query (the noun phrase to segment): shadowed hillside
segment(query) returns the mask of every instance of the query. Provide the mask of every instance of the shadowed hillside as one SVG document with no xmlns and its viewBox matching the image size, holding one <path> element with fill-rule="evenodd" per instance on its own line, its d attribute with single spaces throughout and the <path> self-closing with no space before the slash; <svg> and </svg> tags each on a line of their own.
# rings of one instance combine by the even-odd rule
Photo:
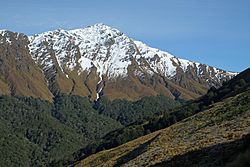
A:
<svg viewBox="0 0 250 167">
<path fill-rule="evenodd" d="M 99 165 L 112 166 L 118 164 L 122 166 L 142 166 L 161 165 L 165 163 L 178 163 L 189 156 L 194 158 L 197 154 L 197 158 L 201 157 L 201 162 L 197 162 L 196 160 L 190 162 L 190 166 L 203 163 L 202 156 L 207 156 L 205 150 L 214 152 L 214 154 L 220 155 L 221 160 L 217 162 L 212 160 L 214 156 L 208 157 L 208 163 L 205 158 L 203 166 L 205 166 L 210 163 L 219 166 L 224 166 L 232 160 L 230 156 L 236 158 L 245 146 L 244 142 L 240 144 L 230 144 L 239 141 L 247 141 L 250 139 L 243 136 L 250 134 L 250 106 L 249 73 L 249 69 L 240 74 L 237 78 L 226 83 L 221 88 L 212 90 L 215 94 L 213 96 L 209 96 L 209 90 L 208 94 L 198 100 L 185 106 L 187 107 L 196 103 L 200 104 L 204 110 L 193 112 L 194 115 L 183 119 L 169 127 L 155 132 L 132 141 L 118 147 L 108 150 L 102 151 L 96 154 L 89 156 L 78 164 L 80 166 L 101 166 Z M 224 150 L 228 147 L 237 150 L 233 156 L 229 151 L 224 155 L 219 152 Z M 139 151 L 142 145 L 154 138 L 142 151 Z M 181 113 L 185 112 L 176 111 Z"/>
</svg>

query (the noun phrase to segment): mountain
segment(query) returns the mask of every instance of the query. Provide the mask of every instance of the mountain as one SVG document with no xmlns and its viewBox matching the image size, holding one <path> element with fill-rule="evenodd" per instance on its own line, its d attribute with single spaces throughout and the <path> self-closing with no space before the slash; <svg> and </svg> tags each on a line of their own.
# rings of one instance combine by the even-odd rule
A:
<svg viewBox="0 0 250 167">
<path fill-rule="evenodd" d="M 198 166 L 211 166 L 215 167 L 234 166 L 240 166 L 245 167 L 249 166 L 250 136 L 249 126 L 250 124 L 250 69 L 247 69 L 231 80 L 225 83 L 219 89 L 211 88 L 206 95 L 177 109 L 177 111 L 173 111 L 175 118 L 175 123 L 170 125 L 165 128 L 146 135 L 117 147 L 99 152 L 88 157 L 74 164 L 77 166 L 152 166 L 156 167 L 171 166 L 179 167 L 184 165 L 189 167 Z M 180 108 L 184 108 L 189 107 L 190 111 L 181 112 Z M 201 108 L 195 111 L 191 105 L 197 105 Z M 170 116 L 163 118 L 166 122 L 170 120 Z M 158 124 L 162 123 L 160 120 Z"/>
<path fill-rule="evenodd" d="M 231 159 L 248 147 L 249 115 L 249 104 L 250 70 L 248 69 L 239 74 L 222 70 L 206 65 L 178 58 L 168 53 L 150 47 L 138 41 L 132 39 L 115 29 L 103 24 L 97 24 L 86 28 L 66 31 L 61 29 L 47 32 L 29 37 L 21 33 L 16 33 L 6 30 L 0 30 L 0 156 L 0 164 L 4 166 L 66 166 L 78 161 L 80 165 L 133 166 L 137 165 L 146 166 L 150 165 L 163 166 L 167 164 L 178 164 L 186 162 L 196 165 L 194 158 L 190 161 L 189 157 L 194 157 L 204 163 L 211 166 Z M 211 161 L 223 154 L 222 158 L 217 161 Z M 219 151 L 221 147 L 227 149 L 226 153 Z M 241 156 L 232 163 L 238 163 Z M 212 152 L 210 157 L 205 152 Z M 180 99 L 193 99 L 188 101 Z"/>
<path fill-rule="evenodd" d="M 168 53 L 147 46 L 141 42 L 135 41 L 119 31 L 103 24 L 97 24 L 86 28 L 74 30 L 59 30 L 51 31 L 29 37 L 21 33 L 16 33 L 6 30 L 0 30 L 0 129 L 1 133 L 0 142 L 1 164 L 8 166 L 64 166 L 80 159 L 85 158 L 80 164 L 89 165 L 93 163 L 119 166 L 124 164 L 133 165 L 139 162 L 147 166 L 147 160 L 156 158 L 156 161 L 151 161 L 153 165 L 162 165 L 181 162 L 187 156 L 199 155 L 201 159 L 205 152 L 209 150 L 216 153 L 214 156 L 222 153 L 216 151 L 221 146 L 225 147 L 230 155 L 225 154 L 225 158 L 231 159 L 231 150 L 242 151 L 246 144 L 244 135 L 249 124 L 248 112 L 249 106 L 249 69 L 234 77 L 237 73 L 228 72 L 206 65 L 178 58 Z M 166 154 L 171 158 L 167 159 L 161 154 L 172 145 L 174 154 Z M 182 102 L 172 99 L 194 99 L 196 97 L 200 98 L 188 102 L 181 106 Z M 160 150 L 160 154 L 152 155 L 152 149 L 156 148 Z M 202 129 L 214 138 L 213 140 L 204 135 Z M 198 143 L 194 150 L 190 149 L 194 142 Z M 165 136 L 169 136 L 175 139 L 174 143 Z M 113 155 L 115 149 L 120 156 Z M 194 134 L 194 138 L 190 138 L 190 134 Z M 113 159 L 109 160 L 109 155 L 113 156 Z M 215 128 L 217 133 L 211 133 Z M 205 143 L 200 144 L 198 139 Z M 183 146 L 178 141 L 184 142 Z M 121 148 L 126 147 L 125 151 Z"/>
<path fill-rule="evenodd" d="M 59 93 L 86 96 L 93 100 L 97 99 L 101 96 L 105 96 L 112 100 L 119 99 L 137 100 L 145 96 L 153 96 L 162 94 L 172 98 L 192 99 L 204 94 L 212 86 L 218 87 L 225 81 L 230 79 L 237 74 L 219 69 L 206 65 L 178 58 L 170 54 L 148 46 L 141 42 L 133 40 L 118 30 L 103 24 L 98 24 L 84 28 L 66 31 L 62 29 L 47 32 L 28 37 L 21 33 L 16 33 L 5 30 L 0 30 L 0 63 L 1 67 L 0 84 L 1 82 L 0 90 L 1 94 L 5 94 L 35 97 L 51 101 L 53 97 Z"/>
<path fill-rule="evenodd" d="M 103 24 L 97 24 L 81 29 L 77 29 L 68 31 L 61 29 L 50 31 L 32 36 L 29 36 L 29 48 L 32 58 L 38 66 L 42 69 L 50 91 L 55 95 L 59 92 L 64 93 L 90 97 L 93 101 L 101 96 L 105 96 L 111 99 L 121 99 L 136 100 L 146 96 L 153 96 L 161 94 L 174 98 L 191 99 L 195 98 L 205 93 L 212 86 L 219 87 L 223 81 L 230 79 L 237 74 L 229 72 L 206 65 L 178 58 L 170 54 L 148 46 L 141 42 L 133 40 L 118 30 Z"/>
</svg>

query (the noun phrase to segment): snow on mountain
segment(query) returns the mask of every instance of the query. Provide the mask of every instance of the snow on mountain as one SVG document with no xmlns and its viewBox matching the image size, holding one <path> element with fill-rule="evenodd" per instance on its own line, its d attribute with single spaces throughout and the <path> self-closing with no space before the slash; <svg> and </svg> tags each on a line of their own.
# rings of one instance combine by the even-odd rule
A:
<svg viewBox="0 0 250 167">
<path fill-rule="evenodd" d="M 26 80 L 25 84 L 31 82 L 29 79 L 35 76 L 34 84 L 39 86 L 32 86 L 28 84 L 21 87 L 19 85 L 8 87 L 10 82 L 16 83 L 16 76 L 12 78 L 7 76 L 5 92 L 9 92 L 14 93 L 19 91 L 21 95 L 26 95 L 29 90 L 32 97 L 42 97 L 48 100 L 61 93 L 88 97 L 91 100 L 95 100 L 102 96 L 112 99 L 120 99 L 137 100 L 143 97 L 148 96 L 164 95 L 174 99 L 193 99 L 205 94 L 211 86 L 220 87 L 223 81 L 227 81 L 237 74 L 199 63 L 179 58 L 167 52 L 154 48 L 148 46 L 142 42 L 134 40 L 118 30 L 103 24 L 96 24 L 82 29 L 67 30 L 59 29 L 42 33 L 27 37 L 25 34 L 12 32 L 7 30 L 0 30 L 0 48 L 3 52 L 2 56 L 10 61 L 2 61 L 6 64 L 4 67 L 8 68 L 13 59 L 17 60 L 16 64 L 12 64 L 14 69 L 19 73 L 20 69 L 31 72 L 31 76 L 19 75 Z M 28 67 L 30 64 L 34 68 Z"/>
<path fill-rule="evenodd" d="M 96 94 L 97 99 L 104 92 L 109 92 L 110 96 L 119 97 L 126 94 L 126 98 L 134 97 L 138 98 L 145 95 L 152 95 L 160 93 L 162 88 L 167 92 L 171 92 L 172 96 L 176 97 L 183 93 L 189 96 L 191 92 L 195 94 L 203 94 L 210 86 L 220 86 L 222 81 L 230 79 L 238 73 L 227 72 L 223 70 L 203 64 L 179 58 L 167 52 L 154 48 L 148 46 L 142 42 L 134 40 L 118 30 L 103 24 L 96 24 L 82 29 L 67 30 L 59 29 L 28 37 L 30 42 L 29 47 L 30 52 L 33 59 L 43 71 L 50 87 L 55 93 L 61 89 L 60 87 L 64 87 L 65 91 L 70 93 L 75 91 L 76 95 L 79 91 L 83 91 L 82 95 Z M 128 83 L 133 82 L 134 86 L 130 86 L 136 89 L 136 94 L 127 94 L 124 88 L 117 86 L 113 86 L 117 83 L 113 83 L 107 86 L 107 80 L 112 81 L 129 78 Z M 145 91 L 141 90 L 139 84 L 144 85 L 148 89 Z M 76 71 L 78 76 L 83 76 L 77 79 L 74 73 L 73 77 L 70 73 Z M 172 86 L 168 84 L 167 80 L 179 86 Z M 54 83 L 54 80 L 63 75 L 65 76 Z M 68 86 L 62 85 L 62 81 L 69 85 Z M 153 76 L 158 76 L 154 79 L 149 79 Z M 186 89 L 190 92 L 183 92 L 183 89 Z M 90 74 L 93 79 L 88 79 Z M 55 89 L 56 85 L 61 85 Z M 67 78 L 69 81 L 62 79 Z M 129 85 L 127 89 L 130 90 Z"/>
<path fill-rule="evenodd" d="M 65 65 L 68 69 L 73 70 L 79 62 L 81 70 L 89 70 L 92 66 L 96 67 L 100 76 L 107 73 L 109 77 L 122 76 L 126 75 L 127 71 L 127 67 L 132 63 L 126 59 L 130 56 L 127 52 L 131 46 L 134 47 L 132 41 L 126 36 L 122 33 L 117 30 L 102 24 L 96 24 L 96 25 L 88 27 L 84 29 L 79 29 L 67 31 L 59 29 L 60 30 L 51 31 L 41 34 L 29 37 L 31 43 L 29 46 L 34 59 L 37 61 L 42 60 L 41 64 L 42 64 L 48 67 L 52 65 L 48 58 L 44 55 L 38 54 L 41 53 L 48 52 L 48 49 L 53 49 L 59 65 L 63 71 L 62 65 Z M 79 49 L 81 56 L 77 61 L 76 57 L 76 53 Z M 51 48 L 43 45 L 46 41 Z M 65 59 L 70 56 L 70 58 L 65 64 Z"/>
<path fill-rule="evenodd" d="M 96 67 L 100 78 L 104 75 L 113 78 L 120 76 L 123 77 L 127 75 L 128 65 L 129 67 L 134 59 L 139 65 L 142 57 L 149 65 L 149 67 L 143 67 L 150 73 L 159 73 L 164 76 L 168 77 L 172 77 L 176 75 L 176 68 L 179 67 L 185 72 L 189 66 L 193 67 L 197 69 L 197 75 L 202 75 L 203 71 L 199 68 L 201 64 L 178 58 L 166 52 L 161 51 L 158 49 L 152 48 L 141 42 L 133 40 L 118 30 L 103 24 L 97 24 L 85 28 L 66 31 L 66 30 L 59 29 L 54 31 L 50 31 L 29 37 L 31 42 L 29 46 L 30 48 L 31 54 L 36 62 L 42 64 L 46 68 L 53 66 L 53 62 L 48 50 L 53 50 L 58 64 L 62 72 L 65 67 L 70 70 L 73 70 L 80 63 L 80 69 L 79 73 L 84 70 L 88 70 L 92 67 Z M 218 74 L 222 71 L 214 67 L 212 72 L 216 72 L 218 77 L 222 77 Z M 78 50 L 80 53 L 80 59 L 76 57 Z M 235 75 L 235 73 L 228 73 L 224 75 Z M 209 72 L 209 65 L 206 70 Z"/>
<path fill-rule="evenodd" d="M 11 31 L 5 30 L 0 30 L 0 35 L 4 37 L 5 37 L 5 41 L 4 38 L 1 38 L 0 43 L 2 43 L 6 42 L 10 44 L 11 44 L 10 33 L 9 32 Z"/>
</svg>

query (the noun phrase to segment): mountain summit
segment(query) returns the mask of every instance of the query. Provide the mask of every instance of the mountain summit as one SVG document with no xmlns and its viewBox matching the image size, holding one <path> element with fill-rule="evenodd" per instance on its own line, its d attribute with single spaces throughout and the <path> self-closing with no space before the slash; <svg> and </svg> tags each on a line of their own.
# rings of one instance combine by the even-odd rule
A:
<svg viewBox="0 0 250 167">
<path fill-rule="evenodd" d="M 173 98 L 191 99 L 203 94 L 212 86 L 216 87 L 221 85 L 223 81 L 230 79 L 237 74 L 229 72 L 203 64 L 175 57 L 169 53 L 152 48 L 141 42 L 133 40 L 123 33 L 116 29 L 101 23 L 81 29 L 67 30 L 60 29 L 43 33 L 28 37 L 29 45 L 25 49 L 29 50 L 30 56 L 38 67 L 35 67 L 41 69 L 50 92 L 55 95 L 59 93 L 73 94 L 83 96 L 88 96 L 93 100 L 97 99 L 101 96 L 106 96 L 110 99 L 124 98 L 131 100 L 135 100 L 145 96 L 153 96 L 159 94 L 163 94 Z M 12 46 L 12 38 L 6 38 L 2 30 L 0 36 L 1 46 L 4 45 Z"/>
</svg>

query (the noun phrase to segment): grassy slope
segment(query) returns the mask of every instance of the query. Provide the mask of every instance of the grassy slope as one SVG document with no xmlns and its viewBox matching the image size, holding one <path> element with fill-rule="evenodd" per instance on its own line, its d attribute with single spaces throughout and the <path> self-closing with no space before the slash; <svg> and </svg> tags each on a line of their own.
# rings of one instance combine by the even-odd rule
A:
<svg viewBox="0 0 250 167">
<path fill-rule="evenodd" d="M 137 138 L 156 131 L 170 126 L 177 122 L 179 122 L 186 118 L 210 108 L 213 103 L 221 101 L 226 98 L 234 96 L 250 88 L 250 69 L 247 69 L 241 73 L 231 80 L 223 84 L 223 86 L 218 89 L 212 88 L 208 91 L 208 93 L 200 98 L 189 102 L 185 105 L 183 105 L 172 110 L 172 112 L 166 112 L 162 115 L 157 116 L 149 117 L 144 121 L 140 121 L 129 125 L 108 134 L 101 140 L 93 143 L 85 148 L 81 149 L 76 156 L 78 161 L 83 159 L 92 154 L 105 150 L 113 148 Z M 119 109 L 113 106 L 115 109 L 122 113 L 130 113 L 131 109 L 123 112 L 124 108 L 129 108 L 127 104 L 124 106 L 120 105 Z M 150 105 L 154 106 L 149 99 L 149 101 L 146 101 L 146 106 Z M 109 110 L 107 113 L 114 116 L 112 110 Z M 155 110 L 159 110 L 156 108 L 148 107 L 148 109 Z M 111 104 L 106 104 L 106 106 L 111 107 Z M 135 117 L 139 117 L 136 113 Z M 152 100 L 157 100 L 156 98 Z"/>
<path fill-rule="evenodd" d="M 149 166 L 173 158 L 174 156 L 187 153 L 191 151 L 198 150 L 218 144 L 233 141 L 241 138 L 245 134 L 250 133 L 250 91 L 247 91 L 234 97 L 228 98 L 220 102 L 213 104 L 213 107 L 203 112 L 199 113 L 163 130 L 160 130 L 127 143 L 118 147 L 100 152 L 89 157 L 77 164 L 77 166 L 122 166 L 120 165 L 129 166 Z"/>
</svg>

